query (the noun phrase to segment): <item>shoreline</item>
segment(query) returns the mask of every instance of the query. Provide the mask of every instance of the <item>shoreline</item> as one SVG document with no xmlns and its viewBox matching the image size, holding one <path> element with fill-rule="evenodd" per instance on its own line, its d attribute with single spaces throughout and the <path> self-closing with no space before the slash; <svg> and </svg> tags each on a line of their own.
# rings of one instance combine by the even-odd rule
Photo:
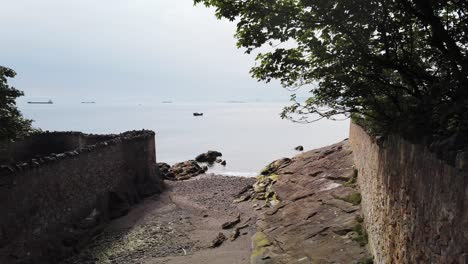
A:
<svg viewBox="0 0 468 264">
<path fill-rule="evenodd" d="M 302 153 L 290 159 L 284 158 L 271 163 L 256 177 L 225 176 L 212 174 L 203 174 L 184 180 L 164 181 L 167 188 L 160 195 L 152 196 L 133 208 L 127 215 L 113 221 L 78 254 L 68 259 L 63 264 L 119 263 L 168 264 L 202 263 L 207 264 L 228 263 L 232 264 L 313 263 L 324 260 L 328 263 L 365 263 L 370 257 L 367 247 L 367 237 L 363 232 L 360 204 L 361 198 L 356 185 L 356 176 L 352 159 L 352 153 L 347 140 L 330 146 Z"/>
</svg>

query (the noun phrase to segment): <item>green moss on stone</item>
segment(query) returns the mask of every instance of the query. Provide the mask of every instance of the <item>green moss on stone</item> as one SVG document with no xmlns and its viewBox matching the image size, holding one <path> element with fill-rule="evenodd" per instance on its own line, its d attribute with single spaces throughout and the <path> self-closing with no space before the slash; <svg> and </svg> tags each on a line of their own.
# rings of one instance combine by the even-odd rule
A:
<svg viewBox="0 0 468 264">
<path fill-rule="evenodd" d="M 276 182 L 279 178 L 280 177 L 276 174 L 272 174 L 267 177 L 269 178 L 274 182 Z"/>
<path fill-rule="evenodd" d="M 360 193 L 354 193 L 344 197 L 340 197 L 341 200 L 345 201 L 354 205 L 358 205 L 362 202 L 361 201 L 362 198 Z"/>
<path fill-rule="evenodd" d="M 362 216 L 358 215 L 355 217 L 355 218 L 358 223 L 363 223 L 364 219 Z"/>
<path fill-rule="evenodd" d="M 348 187 L 355 187 L 357 182 L 358 172 L 358 170 L 356 169 L 353 170 L 353 175 L 347 182 L 343 184 L 343 186 Z"/>
<path fill-rule="evenodd" d="M 251 263 L 255 263 L 257 258 L 261 258 L 264 254 L 268 246 L 272 245 L 272 244 L 268 237 L 263 232 L 259 231 L 252 238 L 252 243 L 253 249 L 251 255 Z"/>
<path fill-rule="evenodd" d="M 363 259 L 358 262 L 358 264 L 373 264 L 374 262 L 373 257 L 369 257 L 364 259 Z"/>
<path fill-rule="evenodd" d="M 273 186 L 279 180 L 279 175 L 275 174 L 270 175 L 261 175 L 257 176 L 257 181 L 253 185 L 253 187 L 255 194 L 253 195 L 254 201 L 259 200 L 265 200 L 265 207 L 273 207 L 277 205 L 280 201 L 278 198 Z"/>
<path fill-rule="evenodd" d="M 353 231 L 354 231 L 359 235 L 356 237 L 352 239 L 357 242 L 358 242 L 361 247 L 363 247 L 368 244 L 368 237 L 366 232 L 364 228 L 363 227 L 362 223 L 358 223 L 353 227 Z"/>
</svg>

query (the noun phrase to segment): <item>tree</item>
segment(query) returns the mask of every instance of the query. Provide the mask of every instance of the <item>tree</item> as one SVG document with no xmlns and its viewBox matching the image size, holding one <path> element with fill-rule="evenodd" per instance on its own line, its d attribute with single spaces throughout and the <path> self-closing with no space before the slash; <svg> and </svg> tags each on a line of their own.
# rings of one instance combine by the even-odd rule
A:
<svg viewBox="0 0 468 264">
<path fill-rule="evenodd" d="M 261 53 L 257 57 L 257 65 L 251 69 L 252 75 L 259 80 L 268 82 L 274 79 L 280 80 L 283 86 L 289 88 L 310 87 L 310 98 L 304 102 L 299 102 L 292 97 L 293 104 L 285 108 L 281 116 L 300 122 L 307 122 L 323 118 L 333 118 L 341 114 L 352 117 L 368 128 L 371 133 L 383 135 L 397 133 L 411 140 L 425 139 L 427 143 L 439 141 L 455 136 L 468 135 L 468 2 L 464 0 L 370 0 L 366 1 L 344 0 L 194 0 L 195 4 L 202 3 L 209 7 L 215 7 L 217 17 L 237 22 L 238 47 L 243 48 L 249 53 L 258 48 L 269 47 L 270 51 Z"/>
<path fill-rule="evenodd" d="M 20 91 L 8 85 L 7 78 L 11 78 L 15 77 L 16 73 L 11 69 L 0 66 L 0 141 L 11 140 L 15 140 L 28 135 L 29 134 L 34 131 L 31 127 L 32 121 L 24 118 L 16 106 L 16 98 L 23 96 L 23 92 Z"/>
</svg>

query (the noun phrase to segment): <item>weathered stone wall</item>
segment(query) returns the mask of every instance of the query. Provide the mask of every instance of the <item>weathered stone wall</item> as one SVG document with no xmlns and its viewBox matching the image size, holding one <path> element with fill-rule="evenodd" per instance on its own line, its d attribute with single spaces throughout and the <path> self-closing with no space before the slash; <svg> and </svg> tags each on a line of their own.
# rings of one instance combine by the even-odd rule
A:
<svg viewBox="0 0 468 264">
<path fill-rule="evenodd" d="M 355 163 L 358 170 L 358 181 L 362 194 L 362 208 L 369 239 L 370 248 L 375 258 L 375 263 L 467 263 L 468 243 L 468 169 L 467 165 L 468 159 L 466 153 L 458 153 L 452 166 L 441 160 L 433 153 L 423 146 L 411 144 L 396 136 L 389 137 L 382 142 L 378 144 L 357 125 L 352 124 L 350 131 L 350 140 L 354 153 Z"/>
<path fill-rule="evenodd" d="M 78 132 L 44 132 L 31 136 L 19 141 L 0 143 L 0 164 L 11 164 L 11 163 L 30 160 L 36 157 L 41 157 L 53 153 L 62 153 L 73 150 L 78 149 L 87 145 L 94 145 L 100 142 L 115 138 L 118 135 L 91 135 Z"/>
<path fill-rule="evenodd" d="M 49 133 L 39 136 L 39 140 L 29 139 L 14 144 L 18 147 L 16 152 L 10 147 L 9 153 L 16 153 L 9 158 L 16 163 L 1 166 L 0 173 L 0 254 L 6 254 L 18 259 L 33 257 L 46 259 L 61 252 L 51 253 L 51 250 L 63 251 L 62 247 L 74 245 L 75 235 L 81 232 L 83 222 L 87 217 L 99 215 L 99 222 L 124 214 L 131 204 L 137 202 L 143 197 L 160 191 L 160 180 L 156 167 L 154 132 L 148 131 L 134 131 L 115 136 L 90 136 L 79 133 Z M 28 146 L 33 146 L 32 149 L 42 146 L 32 157 L 25 154 Z M 11 158 L 26 157 L 33 159 L 20 161 Z M 36 156 L 47 152 L 47 156 Z M 59 154 L 57 150 L 67 151 Z M 50 139 L 50 145 L 44 144 Z"/>
</svg>

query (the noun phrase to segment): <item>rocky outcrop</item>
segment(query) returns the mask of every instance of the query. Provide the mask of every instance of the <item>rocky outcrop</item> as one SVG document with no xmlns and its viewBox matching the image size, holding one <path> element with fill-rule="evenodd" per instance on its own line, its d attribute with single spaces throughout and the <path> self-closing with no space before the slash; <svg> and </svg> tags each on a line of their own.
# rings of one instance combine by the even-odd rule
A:
<svg viewBox="0 0 468 264">
<path fill-rule="evenodd" d="M 167 175 L 166 173 L 166 176 L 171 178 L 166 179 L 179 181 L 180 180 L 186 180 L 197 176 L 201 174 L 205 173 L 205 169 L 200 166 L 197 162 L 193 160 L 189 160 L 184 162 L 178 163 L 169 168 Z"/>
<path fill-rule="evenodd" d="M 198 155 L 195 159 L 195 161 L 203 163 L 214 163 L 217 159 L 217 158 L 222 156 L 222 153 L 221 153 L 217 151 L 208 151 L 208 152 Z"/>
<path fill-rule="evenodd" d="M 254 204 L 263 212 L 257 224 L 257 233 L 252 237 L 253 249 L 250 263 L 366 263 L 371 261 L 366 245 L 367 238 L 361 224 L 363 220 L 360 211 L 360 195 L 356 187 L 356 172 L 353 166 L 352 153 L 346 141 L 329 147 L 307 152 L 290 159 L 282 159 L 274 162 L 267 166 L 254 185 Z"/>
<path fill-rule="evenodd" d="M 273 162 L 268 165 L 261 171 L 261 175 L 270 175 L 277 172 L 279 169 L 283 168 L 291 163 L 292 160 L 288 158 L 283 158 Z"/>
</svg>

